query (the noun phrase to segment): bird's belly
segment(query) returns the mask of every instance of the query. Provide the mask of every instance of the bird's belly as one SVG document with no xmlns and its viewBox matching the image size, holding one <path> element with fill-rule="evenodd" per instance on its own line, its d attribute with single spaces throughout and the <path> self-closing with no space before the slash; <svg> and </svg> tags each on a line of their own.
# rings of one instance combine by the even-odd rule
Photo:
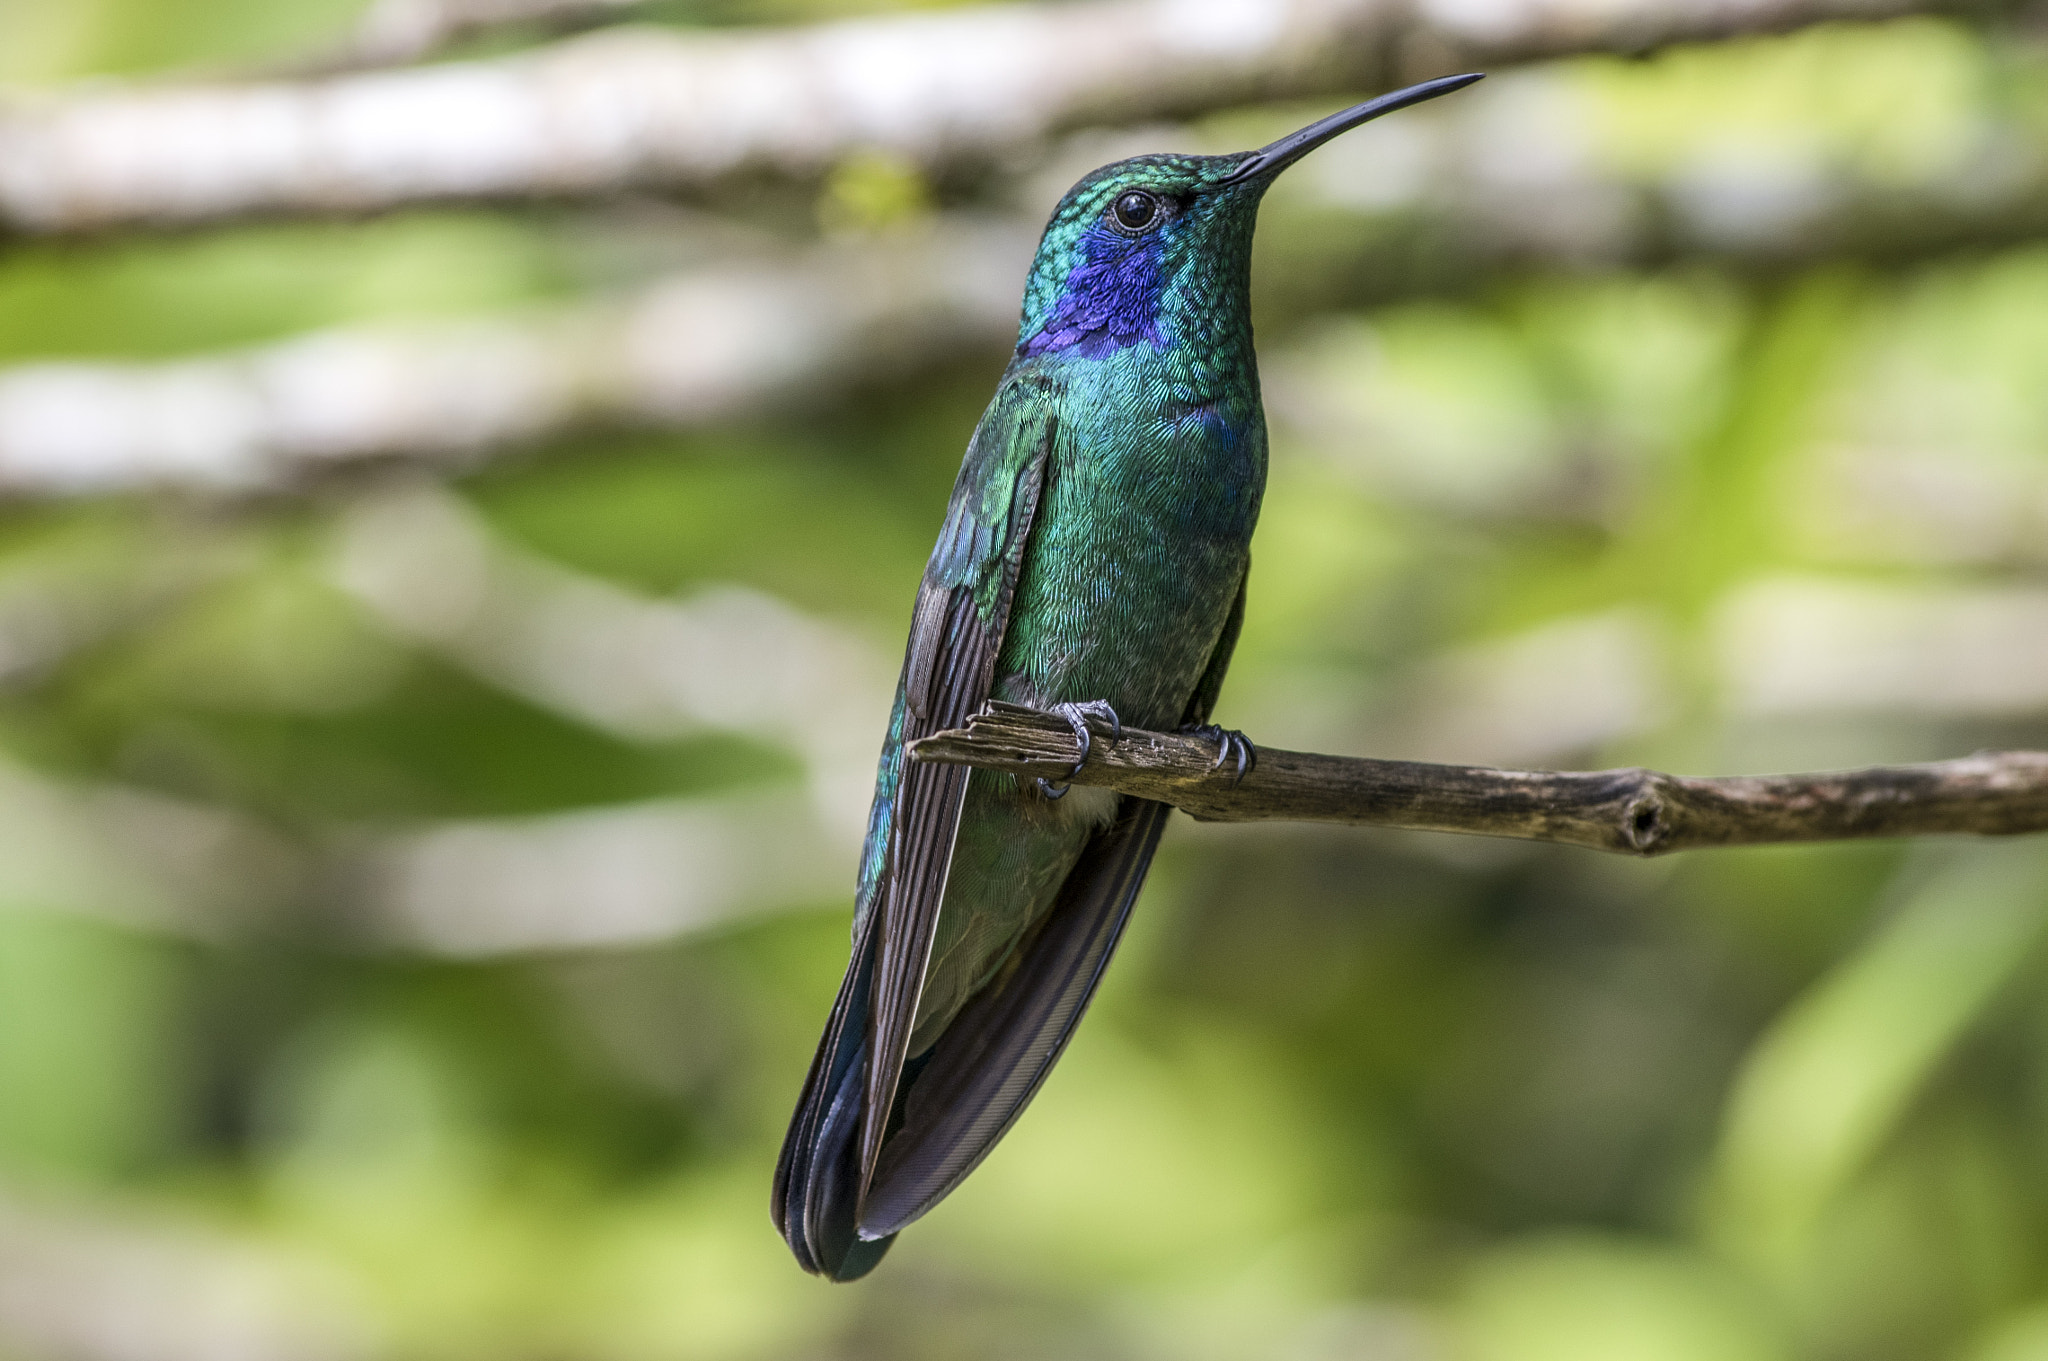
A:
<svg viewBox="0 0 2048 1361">
<path fill-rule="evenodd" d="M 1258 488 L 1233 475 L 1182 485 L 1171 479 L 1120 489 L 1104 501 L 1078 506 L 1084 494 L 1056 484 L 1052 505 L 1043 510 L 1020 581 L 995 684 L 1001 698 L 1043 706 L 1062 701 L 1108 700 L 1126 723 L 1141 727 L 1174 728 L 1210 660 L 1246 570 Z"/>
<path fill-rule="evenodd" d="M 1042 707 L 1064 701 L 1107 700 L 1129 726 L 1176 728 L 1213 655 L 1245 573 L 1264 472 L 1264 426 L 1250 420 L 1231 430 L 1209 417 L 1179 422 L 1118 421 L 1114 429 L 1076 432 L 1075 449 L 1050 472 L 1018 580 L 994 683 L 996 697 Z M 1046 913 L 1092 836 L 1114 818 L 1119 800 L 1111 791 L 1076 786 L 1054 801 L 1010 776 L 976 770 L 969 783 L 910 1054 L 933 1042 L 967 999 L 1001 969 L 1029 928 Z M 1155 436 L 1141 445 L 1131 441 L 1132 429 L 1149 429 Z"/>
</svg>

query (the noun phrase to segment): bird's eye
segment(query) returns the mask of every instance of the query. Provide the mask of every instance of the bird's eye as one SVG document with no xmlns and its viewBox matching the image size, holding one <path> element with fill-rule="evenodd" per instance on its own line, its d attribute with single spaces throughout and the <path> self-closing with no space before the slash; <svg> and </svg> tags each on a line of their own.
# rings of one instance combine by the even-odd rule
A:
<svg viewBox="0 0 2048 1361">
<path fill-rule="evenodd" d="M 1126 231 L 1139 232 L 1155 224 L 1159 214 L 1159 200 L 1155 195 L 1134 189 L 1119 196 L 1113 204 L 1112 213 L 1116 223 Z"/>
</svg>

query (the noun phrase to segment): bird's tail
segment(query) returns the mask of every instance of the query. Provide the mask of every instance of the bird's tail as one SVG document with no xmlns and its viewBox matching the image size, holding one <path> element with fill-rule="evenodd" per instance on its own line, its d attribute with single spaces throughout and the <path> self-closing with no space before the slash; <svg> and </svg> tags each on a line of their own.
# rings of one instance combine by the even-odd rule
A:
<svg viewBox="0 0 2048 1361">
<path fill-rule="evenodd" d="M 882 1259 L 894 1237 L 863 1241 L 856 1232 L 860 1175 L 858 1141 L 867 1060 L 865 1028 L 875 955 L 875 922 L 872 915 L 864 928 L 813 1063 L 778 1161 L 770 1210 L 777 1226 L 804 1269 L 836 1281 L 850 1281 L 865 1275 Z"/>
<path fill-rule="evenodd" d="M 873 1178 L 857 1230 L 879 1245 L 936 1204 L 975 1168 L 1018 1118 L 1064 1050 L 1120 939 L 1171 809 L 1165 804 L 1125 798 L 1112 825 L 1094 837 L 1062 887 L 1052 910 L 1020 948 L 1014 969 L 975 996 L 949 1026 L 907 1089 Z"/>
<path fill-rule="evenodd" d="M 866 1202 L 860 1203 L 859 1135 L 868 1087 L 867 1016 L 876 960 L 877 912 L 864 925 L 777 1165 L 773 1218 L 803 1267 L 837 1281 L 855 1280 L 875 1267 L 901 1228 L 930 1209 L 974 1169 L 1021 1114 L 1068 1042 L 1116 947 L 1170 811 L 1167 805 L 1125 798 L 1111 827 L 1096 834 L 1069 875 L 1051 911 L 1021 946 L 1014 966 L 970 1000 L 932 1050 L 906 1064 Z"/>
</svg>

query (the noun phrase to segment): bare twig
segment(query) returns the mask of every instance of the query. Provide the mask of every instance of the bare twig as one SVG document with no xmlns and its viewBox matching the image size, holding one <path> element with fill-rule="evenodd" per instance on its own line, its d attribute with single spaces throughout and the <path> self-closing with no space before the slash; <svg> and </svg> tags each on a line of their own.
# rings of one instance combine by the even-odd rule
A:
<svg viewBox="0 0 2048 1361">
<path fill-rule="evenodd" d="M 648 28 L 606 30 L 512 57 L 294 83 L 145 88 L 55 96 L 0 112 L 0 223 L 35 232 L 83 231 L 125 224 L 205 221 L 257 213 L 360 212 L 409 202 L 455 198 L 607 194 L 635 184 L 700 185 L 741 172 L 811 176 L 858 148 L 880 149 L 928 166 L 977 161 L 1070 127 L 1180 115 L 1274 97 L 1346 93 L 1405 74 L 1776 31 L 1827 20 L 1878 18 L 1941 7 L 1926 0 L 1498 0 L 1482 5 L 1375 0 L 1096 0 L 1044 8 L 985 6 L 942 15 L 892 16 L 796 29 L 687 34 Z"/>
<path fill-rule="evenodd" d="M 1642 856 L 1712 847 L 1961 833 L 2001 835 L 2048 830 L 2048 752 L 1983 753 L 1954 761 L 1814 774 L 1708 778 L 1679 777 L 1638 768 L 1591 772 L 1516 771 L 1263 750 L 1240 782 L 1234 768 L 1217 769 L 1216 744 L 1199 737 L 1127 729 L 1113 742 L 1103 728 L 1074 781 L 1173 804 L 1204 821 L 1298 820 L 1474 834 L 1563 843 Z M 962 730 L 943 731 L 914 745 L 914 759 L 964 764 L 1031 777 L 1065 778 L 1077 748 L 1064 718 L 997 703 Z"/>
</svg>

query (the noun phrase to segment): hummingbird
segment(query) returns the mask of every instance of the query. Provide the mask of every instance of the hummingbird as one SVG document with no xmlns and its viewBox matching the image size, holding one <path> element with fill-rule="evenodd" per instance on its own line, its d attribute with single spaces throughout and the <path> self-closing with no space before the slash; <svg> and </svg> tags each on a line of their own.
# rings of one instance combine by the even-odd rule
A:
<svg viewBox="0 0 2048 1361">
<path fill-rule="evenodd" d="M 810 1068 L 776 1168 L 771 1215 L 801 1266 L 838 1281 L 870 1272 L 899 1232 L 959 1185 L 1017 1119 L 1065 1048 L 1120 938 L 1171 807 L 1094 788 L 906 759 L 909 743 L 963 723 L 992 699 L 1052 710 L 1068 720 L 1084 761 L 1095 724 L 1202 732 L 1241 775 L 1256 755 L 1243 736 L 1208 723 L 1243 620 L 1251 541 L 1264 489 L 1267 443 L 1248 303 L 1251 248 L 1259 202 L 1276 177 L 1316 147 L 1379 116 L 1466 87 L 1478 73 L 1429 80 L 1338 112 L 1254 152 L 1220 155 L 1146 155 L 1108 165 L 1082 178 L 1055 207 L 1028 274 L 1015 353 L 969 443 L 914 604 L 905 660 L 884 742 L 857 882 L 850 963 Z"/>
</svg>

